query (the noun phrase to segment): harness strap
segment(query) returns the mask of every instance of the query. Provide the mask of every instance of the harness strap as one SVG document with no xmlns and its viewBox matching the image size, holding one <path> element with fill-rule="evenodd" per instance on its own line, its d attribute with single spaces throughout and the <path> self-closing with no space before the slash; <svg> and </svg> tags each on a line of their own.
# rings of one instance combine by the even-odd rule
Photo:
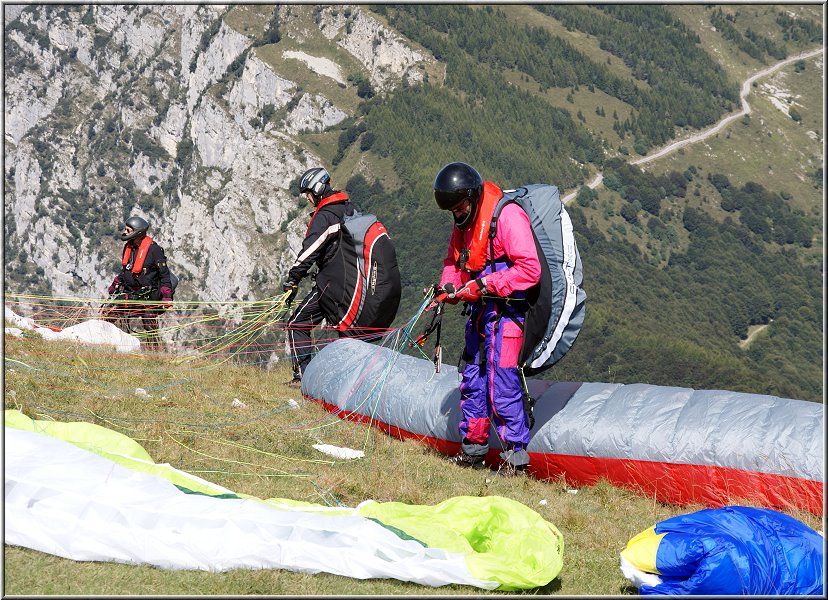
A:
<svg viewBox="0 0 828 600">
<path fill-rule="evenodd" d="M 440 343 L 442 320 L 442 314 L 444 305 L 442 302 L 438 307 L 435 313 L 441 315 L 437 321 L 436 330 L 436 336 L 433 360 L 435 367 L 435 373 L 440 373 L 442 362 L 442 349 Z"/>
<path fill-rule="evenodd" d="M 533 411 L 536 401 L 536 399 L 530 396 L 524 372 L 522 365 L 518 370 L 522 391 L 522 399 L 525 413 L 528 422 L 527 425 L 530 430 L 533 428 L 535 421 Z"/>
<path fill-rule="evenodd" d="M 420 335 L 413 341 L 417 346 L 422 347 L 431 333 L 436 332 L 436 336 L 433 359 L 432 359 L 435 366 L 435 372 L 440 373 L 442 362 L 442 349 L 440 343 L 442 319 L 445 303 L 444 301 L 438 301 L 430 323 Z"/>
</svg>

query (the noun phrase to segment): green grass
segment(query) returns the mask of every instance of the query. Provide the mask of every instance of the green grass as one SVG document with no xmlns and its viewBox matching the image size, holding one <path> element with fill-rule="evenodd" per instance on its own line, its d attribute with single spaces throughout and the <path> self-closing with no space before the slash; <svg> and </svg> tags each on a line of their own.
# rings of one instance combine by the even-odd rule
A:
<svg viewBox="0 0 828 600">
<path fill-rule="evenodd" d="M 343 161 L 339 163 L 334 170 L 337 184 L 347 182 L 354 174 L 362 174 L 370 182 L 379 181 L 386 191 L 399 189 L 403 183 L 396 172 L 393 160 L 389 157 L 382 157 L 370 151 L 366 153 L 360 151 L 358 142 L 350 148 Z M 361 204 L 362 198 L 353 198 L 357 204 Z"/>
<path fill-rule="evenodd" d="M 516 71 L 505 71 L 504 78 L 510 83 L 521 89 L 539 96 L 546 100 L 550 105 L 567 111 L 575 121 L 579 120 L 576 114 L 580 111 L 584 118 L 583 123 L 590 132 L 608 141 L 607 157 L 618 155 L 617 148 L 624 143 L 629 149 L 632 144 L 629 139 L 624 142 L 613 128 L 615 121 L 613 114 L 617 114 L 618 122 L 623 122 L 634 112 L 629 105 L 609 95 L 597 88 L 591 92 L 587 86 L 579 86 L 578 91 L 571 88 L 550 88 L 544 91 L 534 79 Z M 603 111 L 603 116 L 597 114 L 596 110 L 600 107 Z"/>
<path fill-rule="evenodd" d="M 362 101 L 356 94 L 356 86 L 349 82 L 343 85 L 324 75 L 317 74 L 305 63 L 299 59 L 282 57 L 285 51 L 300 51 L 315 57 L 326 58 L 339 65 L 342 77 L 346 81 L 350 75 L 365 75 L 363 67 L 350 53 L 338 46 L 334 40 L 329 40 L 322 35 L 313 19 L 311 6 L 295 6 L 290 9 L 296 15 L 285 27 L 293 28 L 282 33 L 282 38 L 278 43 L 265 45 L 256 49 L 257 56 L 281 76 L 296 83 L 307 93 L 324 95 L 339 108 L 349 114 L 353 114 Z"/>
<path fill-rule="evenodd" d="M 350 114 L 358 107 L 360 100 L 356 95 L 355 87 L 349 84 L 345 87 L 325 75 L 318 74 L 314 71 L 304 62 L 295 58 L 283 58 L 284 51 L 301 51 L 311 56 L 329 58 L 326 54 L 316 52 L 305 47 L 299 46 L 283 40 L 276 44 L 265 45 L 256 49 L 256 54 L 262 61 L 270 66 L 278 75 L 295 83 L 306 93 L 323 95 L 334 103 L 337 107 Z M 341 74 L 343 79 L 347 78 L 349 72 L 341 68 Z M 333 59 L 337 64 L 342 65 L 343 58 Z"/>
<path fill-rule="evenodd" d="M 237 5 L 230 9 L 225 15 L 223 19 L 228 26 L 239 32 L 252 38 L 257 38 L 262 35 L 273 11 L 273 7 L 260 5 Z"/>
<path fill-rule="evenodd" d="M 670 8 L 674 15 L 681 20 L 683 24 L 698 35 L 701 41 L 701 46 L 722 65 L 734 81 L 741 81 L 765 65 L 740 51 L 733 43 L 724 39 L 720 32 L 714 31 L 710 21 L 710 16 L 713 9 L 707 8 L 703 5 L 676 5 Z M 727 15 L 733 13 L 741 7 L 726 5 L 716 5 Z"/>
<path fill-rule="evenodd" d="M 669 506 L 604 483 L 575 490 L 561 481 L 543 482 L 529 478 L 503 479 L 446 465 L 440 455 L 416 442 L 396 440 L 364 426 L 341 421 L 283 384 L 291 377 L 284 361 L 271 370 L 199 360 L 181 363 L 172 356 L 125 356 L 74 344 L 8 336 L 5 340 L 5 408 L 19 408 L 32 418 L 94 422 L 138 439 L 157 463 L 165 462 L 236 491 L 263 498 L 280 497 L 317 503 L 353 506 L 368 499 L 430 505 L 455 496 L 504 495 L 528 505 L 561 530 L 566 544 L 563 571 L 547 586 L 529 593 L 557 595 L 637 595 L 618 568 L 619 554 L 630 538 L 660 520 L 702 508 Z M 143 566 L 71 561 L 24 548 L 4 546 L 4 592 L 10 595 L 237 595 L 242 594 L 293 595 L 499 595 L 463 586 L 432 588 L 390 580 L 359 580 L 326 574 L 310 575 L 279 570 L 235 571 L 220 573 L 164 570 Z M 339 462 L 311 448 L 318 442 L 365 450 L 365 459 Z M 790 513 L 813 528 L 822 528 L 818 518 L 805 512 Z M 240 410 L 230 405 L 236 397 L 248 406 Z M 135 395 L 136 386 L 148 390 L 149 396 Z M 291 410 L 289 399 L 297 400 L 299 407 Z"/>
<path fill-rule="evenodd" d="M 737 49 L 735 45 L 722 37 L 721 33 L 713 30 L 710 21 L 711 10 L 721 9 L 725 15 L 736 15 L 736 28 L 742 32 L 750 29 L 786 47 L 790 56 L 804 48 L 796 47 L 790 42 L 786 43 L 781 39 L 779 26 L 775 23 L 778 12 L 789 12 L 801 19 L 809 19 L 818 23 L 823 21 L 823 8 L 819 5 L 725 5 L 675 4 L 670 7 L 670 11 L 699 36 L 702 45 L 728 72 L 734 80 L 743 80 L 766 64 L 773 64 L 777 59 L 766 57 L 766 63 L 759 62 Z"/>
</svg>

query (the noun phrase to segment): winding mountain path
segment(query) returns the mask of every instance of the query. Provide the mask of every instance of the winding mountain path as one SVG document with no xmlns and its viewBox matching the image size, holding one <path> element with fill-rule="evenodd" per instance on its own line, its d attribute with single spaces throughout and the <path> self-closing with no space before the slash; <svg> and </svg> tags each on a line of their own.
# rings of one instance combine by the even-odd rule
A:
<svg viewBox="0 0 828 600">
<path fill-rule="evenodd" d="M 818 48 L 813 50 L 803 52 L 758 71 L 743 82 L 740 95 L 741 103 L 741 110 L 735 113 L 730 114 L 708 129 L 697 132 L 683 139 L 675 141 L 652 153 L 629 162 L 634 165 L 644 164 L 665 156 L 687 145 L 702 141 L 716 134 L 736 119 L 753 112 L 747 101 L 748 96 L 755 81 L 799 60 L 808 59 L 824 52 L 824 48 Z M 596 189 L 603 182 L 603 175 L 599 172 L 593 179 L 586 184 L 590 189 Z M 566 204 L 576 197 L 579 188 L 564 196 L 562 203 Z"/>
<path fill-rule="evenodd" d="M 766 329 L 770 324 L 762 324 L 748 327 L 748 335 L 746 339 L 739 341 L 739 346 L 744 349 L 748 347 L 756 337 L 760 333 Z M 770 322 L 774 321 L 770 318 Z"/>
</svg>

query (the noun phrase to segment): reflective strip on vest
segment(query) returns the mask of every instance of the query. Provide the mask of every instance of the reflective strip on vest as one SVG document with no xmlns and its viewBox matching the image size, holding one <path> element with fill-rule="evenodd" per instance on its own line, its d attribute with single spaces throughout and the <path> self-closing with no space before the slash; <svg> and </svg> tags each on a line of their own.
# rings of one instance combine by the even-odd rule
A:
<svg viewBox="0 0 828 600">
<path fill-rule="evenodd" d="M 545 361 L 551 356 L 562 336 L 571 318 L 576 306 L 578 288 L 574 280 L 574 274 L 577 258 L 574 234 L 571 220 L 567 212 L 562 209 L 560 215 L 563 258 L 562 269 L 566 282 L 564 293 L 564 301 L 560 317 L 550 339 L 544 346 L 542 351 L 530 364 L 530 368 L 538 368 L 544 365 Z"/>
</svg>

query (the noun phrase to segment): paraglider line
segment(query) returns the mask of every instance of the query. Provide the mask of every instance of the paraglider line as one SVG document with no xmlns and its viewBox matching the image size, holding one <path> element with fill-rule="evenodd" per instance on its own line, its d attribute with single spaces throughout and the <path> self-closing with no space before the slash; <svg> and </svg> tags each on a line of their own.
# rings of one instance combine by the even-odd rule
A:
<svg viewBox="0 0 828 600">
<path fill-rule="evenodd" d="M 272 453 L 249 446 L 228 440 L 218 439 L 214 437 L 210 437 L 210 441 L 264 455 L 282 460 L 297 461 L 296 457 L 290 457 Z M 337 461 L 331 460 L 309 459 L 298 459 L 299 462 L 303 462 L 317 464 L 322 464 L 335 465 Z M 181 431 L 177 431 L 176 434 L 183 435 L 197 435 L 200 437 L 207 437 L 206 435 L 193 432 Z"/>
<path fill-rule="evenodd" d="M 163 432 L 172 440 L 183 448 L 197 455 L 217 461 L 264 469 L 272 471 L 276 471 L 279 475 L 271 475 L 274 476 L 304 478 L 310 478 L 309 473 L 301 474 L 289 473 L 272 467 L 267 465 L 261 465 L 253 463 L 222 458 L 202 452 L 188 446 L 174 437 L 167 431 Z"/>
</svg>

